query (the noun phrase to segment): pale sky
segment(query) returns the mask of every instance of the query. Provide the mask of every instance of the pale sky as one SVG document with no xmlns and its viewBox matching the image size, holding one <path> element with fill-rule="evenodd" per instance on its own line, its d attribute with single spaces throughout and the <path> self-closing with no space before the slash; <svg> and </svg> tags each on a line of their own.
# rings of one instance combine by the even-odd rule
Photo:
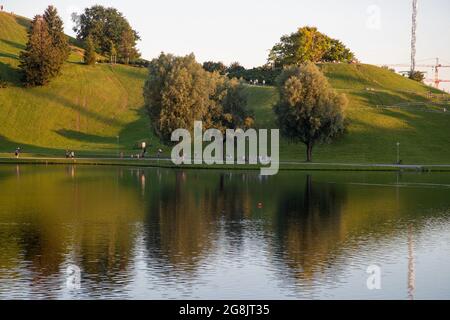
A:
<svg viewBox="0 0 450 320">
<path fill-rule="evenodd" d="M 374 64 L 397 64 L 410 62 L 411 15 L 411 0 L 231 0 L 216 1 L 212 0 L 174 0 L 156 1 L 116 0 L 83 0 L 79 1 L 65 0 L 0 0 L 7 10 L 28 17 L 43 12 L 49 4 L 55 5 L 66 23 L 66 32 L 72 35 L 70 16 L 72 12 L 81 12 L 84 8 L 97 4 L 115 7 L 125 15 L 134 29 L 138 31 L 142 39 L 138 46 L 144 58 L 149 59 L 156 57 L 161 51 L 182 55 L 194 52 L 199 62 L 208 60 L 221 61 L 227 64 L 237 60 L 246 67 L 260 66 L 266 62 L 268 50 L 278 41 L 281 35 L 293 32 L 300 26 L 311 25 L 316 26 L 323 32 L 344 42 L 362 62 Z M 419 0 L 417 43 L 417 56 L 418 64 L 431 64 L 433 60 L 424 60 L 438 57 L 446 64 L 450 65 L 450 0 Z M 450 68 L 442 73 L 442 78 L 450 79 Z M 432 73 L 428 69 L 430 78 Z"/>
</svg>

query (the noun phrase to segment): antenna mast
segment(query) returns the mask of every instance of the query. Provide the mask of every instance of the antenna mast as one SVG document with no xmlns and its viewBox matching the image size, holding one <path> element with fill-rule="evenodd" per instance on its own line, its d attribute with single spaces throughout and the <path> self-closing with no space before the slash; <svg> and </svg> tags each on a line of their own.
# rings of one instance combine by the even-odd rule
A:
<svg viewBox="0 0 450 320">
<path fill-rule="evenodd" d="M 416 40 L 417 20 L 417 0 L 413 0 L 412 5 L 413 12 L 412 15 L 412 28 L 411 49 L 411 74 L 415 72 L 416 66 Z"/>
</svg>

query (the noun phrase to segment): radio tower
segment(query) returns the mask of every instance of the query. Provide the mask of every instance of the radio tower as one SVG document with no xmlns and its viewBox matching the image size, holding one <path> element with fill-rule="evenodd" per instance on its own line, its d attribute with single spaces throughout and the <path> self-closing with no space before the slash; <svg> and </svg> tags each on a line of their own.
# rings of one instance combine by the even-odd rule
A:
<svg viewBox="0 0 450 320">
<path fill-rule="evenodd" d="M 416 65 L 416 39 L 417 19 L 417 0 L 413 0 L 412 5 L 413 12 L 412 15 L 412 27 L 411 48 L 411 74 L 415 73 Z"/>
</svg>

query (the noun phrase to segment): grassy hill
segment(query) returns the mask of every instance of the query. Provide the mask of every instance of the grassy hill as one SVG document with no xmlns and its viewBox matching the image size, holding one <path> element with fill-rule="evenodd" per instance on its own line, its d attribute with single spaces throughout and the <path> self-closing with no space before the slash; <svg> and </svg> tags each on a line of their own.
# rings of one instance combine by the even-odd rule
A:
<svg viewBox="0 0 450 320">
<path fill-rule="evenodd" d="M 132 149 L 140 140 L 157 141 L 152 137 L 143 109 L 142 87 L 147 73 L 145 69 L 117 65 L 111 66 L 106 64 L 91 66 L 81 65 L 82 51 L 74 46 L 69 60 L 63 68 L 62 75 L 45 87 L 33 88 L 23 88 L 20 82 L 20 76 L 17 68 L 19 52 L 25 48 L 28 20 L 0 12 L 0 77 L 8 82 L 8 88 L 0 89 L 0 152 L 10 152 L 20 145 L 25 152 L 45 154 L 59 154 L 66 148 L 90 153 L 109 154 L 117 152 L 120 143 L 120 149 Z"/>
<path fill-rule="evenodd" d="M 26 89 L 20 84 L 17 66 L 19 52 L 24 49 L 28 20 L 0 12 L 0 78 L 8 81 L 8 87 L 0 90 L 0 152 L 10 153 L 19 145 L 28 153 L 48 155 L 61 155 L 64 149 L 76 150 L 79 154 L 114 155 L 119 149 L 130 153 L 138 142 L 144 140 L 151 142 L 154 147 L 160 147 L 157 139 L 152 135 L 143 107 L 142 88 L 146 75 L 146 70 L 132 67 L 103 65 L 87 66 L 81 64 L 81 50 L 74 47 L 69 60 L 64 67 L 62 75 L 46 87 Z M 315 150 L 314 160 L 319 162 L 336 162 L 393 163 L 396 158 L 396 142 L 401 142 L 401 157 L 405 163 L 450 163 L 450 112 L 443 112 L 442 93 L 407 79 L 387 70 L 368 65 L 325 64 L 320 66 L 334 87 L 347 95 L 349 102 L 347 113 L 350 124 L 347 135 L 332 144 L 320 146 Z M 275 120 L 271 109 L 278 97 L 273 87 L 253 87 L 248 87 L 249 104 L 255 110 L 257 126 L 261 128 L 275 128 Z M 304 145 L 290 143 L 283 139 L 281 143 L 281 157 L 285 160 L 304 160 Z M 440 97 L 429 95 L 430 91 Z"/>
</svg>

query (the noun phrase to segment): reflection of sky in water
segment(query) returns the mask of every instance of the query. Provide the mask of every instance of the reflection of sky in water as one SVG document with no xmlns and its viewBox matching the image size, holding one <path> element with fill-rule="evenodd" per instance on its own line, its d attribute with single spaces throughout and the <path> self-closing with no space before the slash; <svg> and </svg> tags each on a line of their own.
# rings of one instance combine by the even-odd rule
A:
<svg viewBox="0 0 450 320">
<path fill-rule="evenodd" d="M 255 173 L 229 173 L 117 168 L 11 167 L 0 167 L 0 174 L 0 238 L 0 298 L 105 298 L 182 299 L 305 299 L 312 298 L 405 299 L 450 298 L 450 233 L 450 174 L 344 173 L 301 173 L 284 172 L 273 178 L 260 180 Z M 77 293 L 66 288 L 66 268 L 71 264 L 78 264 L 82 270 L 81 290 Z M 366 286 L 367 266 L 378 264 L 382 271 L 382 290 L 369 291 Z"/>
</svg>

